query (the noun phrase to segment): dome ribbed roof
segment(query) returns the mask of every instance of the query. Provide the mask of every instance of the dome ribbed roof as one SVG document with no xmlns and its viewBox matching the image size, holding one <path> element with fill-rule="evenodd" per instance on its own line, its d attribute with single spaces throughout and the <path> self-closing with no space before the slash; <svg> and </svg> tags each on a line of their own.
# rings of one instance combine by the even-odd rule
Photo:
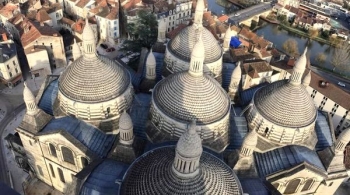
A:
<svg viewBox="0 0 350 195">
<path fill-rule="evenodd" d="M 198 124 L 206 124 L 214 122 L 222 118 L 229 112 L 230 106 L 230 100 L 226 93 L 221 87 L 219 83 L 209 76 L 205 75 L 198 77 L 193 77 L 186 71 L 171 75 L 157 84 L 153 92 L 153 98 L 156 105 L 165 113 L 175 119 L 188 122 L 195 118 Z"/>
<path fill-rule="evenodd" d="M 67 68 L 60 77 L 59 82 L 59 91 L 68 98 L 75 101 L 82 102 L 101 102 L 109 100 L 117 97 L 124 93 L 130 84 L 130 76 L 126 69 L 120 65 L 105 57 L 99 56 L 91 58 L 87 58 L 84 56 L 77 59 L 69 66 Z"/>
<path fill-rule="evenodd" d="M 191 54 L 198 37 L 196 31 L 198 31 L 194 25 L 192 25 L 185 28 L 178 34 L 172 39 L 170 41 L 168 46 L 170 51 L 176 56 L 186 61 L 190 61 Z M 204 64 L 210 63 L 218 60 L 222 55 L 222 50 L 220 46 L 214 36 L 207 29 L 202 27 L 202 38 L 204 45 L 205 55 Z"/>
<path fill-rule="evenodd" d="M 317 115 L 317 111 L 314 104 L 313 100 L 308 93 L 303 85 L 293 85 L 287 82 L 289 80 L 282 80 L 273 83 L 258 90 L 254 97 L 254 103 L 257 109 L 261 115 L 274 124 L 279 125 L 285 127 L 296 128 L 306 126 L 310 124 L 315 121 Z"/>
<path fill-rule="evenodd" d="M 199 166 L 200 170 L 199 174 L 192 178 L 180 179 L 172 170 L 173 163 L 175 155 L 175 151 L 174 147 L 163 147 L 151 151 L 145 154 L 135 161 L 129 169 L 122 184 L 120 191 L 120 194 L 129 195 L 141 195 L 145 194 L 149 195 L 168 194 L 186 195 L 190 194 L 205 195 L 203 194 L 220 195 L 226 194 L 235 195 L 242 194 L 242 189 L 238 179 L 232 170 L 227 165 L 217 158 L 205 152 L 201 155 Z"/>
<path fill-rule="evenodd" d="M 119 128 L 124 130 L 128 130 L 133 128 L 133 125 L 132 120 L 129 114 L 125 111 L 121 114 L 121 115 L 119 119 Z"/>
</svg>

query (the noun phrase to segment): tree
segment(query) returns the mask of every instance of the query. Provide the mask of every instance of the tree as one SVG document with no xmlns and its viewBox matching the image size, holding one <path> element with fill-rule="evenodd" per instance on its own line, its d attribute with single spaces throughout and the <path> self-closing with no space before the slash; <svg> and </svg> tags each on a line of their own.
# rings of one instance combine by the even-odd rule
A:
<svg viewBox="0 0 350 195">
<path fill-rule="evenodd" d="M 322 64 L 326 61 L 327 57 L 324 53 L 323 53 L 318 53 L 315 59 L 319 66 L 320 65 Z"/>
<path fill-rule="evenodd" d="M 158 27 L 158 23 L 155 16 L 151 12 L 144 10 L 140 10 L 137 14 L 137 19 L 133 22 L 128 24 L 126 28 L 127 31 L 129 35 L 130 39 L 124 41 L 122 46 L 122 50 L 127 51 L 140 52 L 142 47 L 146 47 L 146 48 L 150 49 L 155 42 L 157 41 Z"/>
<path fill-rule="evenodd" d="M 319 32 L 317 29 L 314 29 L 310 28 L 308 32 L 310 38 L 312 39 L 318 36 Z"/>
<path fill-rule="evenodd" d="M 343 71 L 350 71 L 350 46 L 347 42 L 343 42 L 343 43 L 338 46 L 340 47 L 335 48 L 332 56 L 331 63 L 334 67 L 334 69 L 337 68 Z"/>
<path fill-rule="evenodd" d="M 293 39 L 289 39 L 284 42 L 282 47 L 285 52 L 289 55 L 295 57 L 299 55 L 298 47 L 298 43 Z"/>
</svg>

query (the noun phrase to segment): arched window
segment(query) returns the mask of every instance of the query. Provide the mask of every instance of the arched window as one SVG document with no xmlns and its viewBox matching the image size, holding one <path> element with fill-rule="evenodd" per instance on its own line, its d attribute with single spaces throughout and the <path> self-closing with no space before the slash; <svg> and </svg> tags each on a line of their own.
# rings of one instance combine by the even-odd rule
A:
<svg viewBox="0 0 350 195">
<path fill-rule="evenodd" d="M 65 180 L 63 172 L 58 166 L 57 169 L 60 179 L 62 183 L 65 183 Z"/>
<path fill-rule="evenodd" d="M 50 154 L 55 157 L 57 157 L 56 149 L 53 144 L 49 143 Z"/>
<path fill-rule="evenodd" d="M 63 159 L 64 161 L 69 163 L 75 165 L 74 156 L 72 151 L 66 147 L 62 146 L 61 150 L 62 152 Z"/>
<path fill-rule="evenodd" d="M 49 166 L 51 173 L 52 177 L 55 178 L 55 174 L 53 168 L 53 167 L 50 163 Z"/>
<path fill-rule="evenodd" d="M 312 185 L 314 180 L 312 179 L 308 179 L 305 183 L 302 189 L 302 191 L 306 191 L 310 189 L 311 189 Z"/>
<path fill-rule="evenodd" d="M 296 192 L 299 185 L 301 181 L 300 179 L 293 179 L 295 180 L 291 180 L 288 184 L 284 192 L 284 194 L 292 194 Z"/>
<path fill-rule="evenodd" d="M 88 165 L 88 161 L 85 157 L 81 157 L 81 161 L 82 167 L 86 167 Z"/>
</svg>

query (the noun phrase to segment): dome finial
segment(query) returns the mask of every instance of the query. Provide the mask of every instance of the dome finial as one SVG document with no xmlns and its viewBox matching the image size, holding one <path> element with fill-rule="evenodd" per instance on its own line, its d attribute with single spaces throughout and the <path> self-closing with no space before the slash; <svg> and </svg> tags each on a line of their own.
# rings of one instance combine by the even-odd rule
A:
<svg viewBox="0 0 350 195">
<path fill-rule="evenodd" d="M 306 87 L 309 86 L 309 85 L 311 81 L 311 70 L 309 70 L 308 74 L 304 77 L 303 82 L 302 84 Z"/>
<path fill-rule="evenodd" d="M 89 24 L 87 16 L 85 20 L 85 25 L 82 36 L 83 36 L 83 48 L 84 56 L 89 57 L 96 57 L 96 42 L 94 32 L 91 26 Z"/>
<path fill-rule="evenodd" d="M 36 99 L 29 87 L 28 87 L 26 82 L 24 82 L 23 98 L 27 108 L 27 113 L 30 114 L 35 114 L 38 110 L 36 103 Z"/>
<path fill-rule="evenodd" d="M 75 38 L 74 41 L 74 45 L 73 43 L 72 53 L 73 59 L 74 61 L 78 59 L 82 54 L 81 55 L 81 51 L 78 44 L 77 43 Z"/>
<path fill-rule="evenodd" d="M 198 41 L 197 41 L 192 50 L 190 63 L 189 72 L 191 75 L 196 77 L 204 75 L 203 74 L 203 64 L 205 56 L 204 45 L 202 39 L 202 33 L 199 33 Z"/>
<path fill-rule="evenodd" d="M 205 8 L 204 1 L 205 0 L 197 0 L 196 8 L 195 9 L 194 24 L 198 26 L 202 26 L 202 20 Z"/>
<path fill-rule="evenodd" d="M 147 57 L 146 64 L 146 78 L 151 80 L 155 80 L 156 78 L 156 71 L 155 73 L 156 65 L 156 60 L 151 48 L 149 53 Z"/>
<path fill-rule="evenodd" d="M 301 84 L 301 80 L 302 76 L 304 73 L 306 67 L 307 61 L 306 52 L 307 54 L 307 47 L 306 47 L 303 53 L 298 59 L 295 64 L 294 68 L 293 69 L 292 75 L 290 77 L 289 82 L 294 85 L 299 85 Z"/>
<path fill-rule="evenodd" d="M 188 126 L 188 130 L 181 136 L 176 146 L 176 154 L 172 168 L 175 174 L 181 178 L 191 178 L 195 176 L 199 173 L 199 161 L 203 151 L 202 145 L 202 141 L 200 137 L 196 131 L 196 120 L 192 120 L 191 124 Z"/>
<path fill-rule="evenodd" d="M 124 111 L 121 115 L 119 119 L 119 124 L 120 138 L 119 142 L 128 145 L 132 144 L 134 139 L 133 130 L 133 125 L 132 120 L 129 114 L 128 114 L 125 109 Z"/>
</svg>

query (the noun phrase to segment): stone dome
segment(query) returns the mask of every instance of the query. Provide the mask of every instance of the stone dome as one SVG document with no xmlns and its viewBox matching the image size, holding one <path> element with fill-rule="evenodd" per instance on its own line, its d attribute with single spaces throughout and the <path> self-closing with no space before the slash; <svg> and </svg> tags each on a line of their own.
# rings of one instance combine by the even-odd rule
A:
<svg viewBox="0 0 350 195">
<path fill-rule="evenodd" d="M 151 66 L 156 66 L 156 60 L 154 55 L 152 49 L 151 49 L 147 57 L 146 61 L 146 65 Z"/>
<path fill-rule="evenodd" d="M 221 58 L 222 54 L 222 50 L 218 42 L 208 29 L 202 27 L 202 30 L 198 30 L 194 24 L 185 28 L 178 34 L 174 38 L 169 41 L 168 47 L 169 51 L 181 59 L 185 61 L 190 61 L 192 51 L 195 44 L 198 38 L 197 31 L 202 33 L 202 38 L 204 45 L 205 54 L 204 64 L 214 62 Z"/>
<path fill-rule="evenodd" d="M 218 82 L 208 75 L 197 77 L 192 76 L 188 71 L 184 71 L 171 75 L 158 83 L 153 91 L 153 101 L 162 112 L 176 120 L 187 122 L 193 119 L 197 120 L 197 124 L 208 124 L 222 119 L 230 111 L 230 102 L 229 98 Z"/>
<path fill-rule="evenodd" d="M 314 122 L 316 120 L 317 112 L 314 102 L 310 95 L 307 91 L 303 85 L 295 85 L 291 84 L 288 80 L 281 80 L 259 89 L 255 94 L 253 100 L 256 107 L 260 114 L 268 120 L 273 123 L 280 126 L 284 127 L 295 128 L 307 126 Z"/>
<path fill-rule="evenodd" d="M 196 131 L 196 122 L 194 121 L 193 120 L 189 127 L 189 130 L 187 131 L 182 135 L 177 143 L 176 150 L 181 156 L 190 158 L 195 157 L 197 157 L 201 155 L 203 150 L 202 145 L 202 141 L 197 132 Z"/>
<path fill-rule="evenodd" d="M 59 82 L 59 91 L 65 96 L 70 99 L 74 101 L 81 102 L 86 102 L 90 103 L 107 101 L 117 97 L 124 93 L 129 86 L 131 82 L 130 76 L 126 69 L 120 65 L 109 59 L 103 56 L 97 56 L 93 58 L 86 58 L 84 55 L 76 60 L 69 66 L 65 70 L 60 77 Z"/>
<path fill-rule="evenodd" d="M 125 195 L 141 195 L 146 194 L 150 195 L 167 194 L 173 194 L 182 195 L 195 194 L 199 195 L 210 194 L 216 195 L 227 194 L 234 195 L 243 194 L 242 189 L 239 181 L 233 170 L 220 160 L 207 152 L 203 152 L 199 162 L 199 174 L 193 177 L 187 178 L 179 178 L 172 170 L 175 154 L 175 147 L 161 147 L 148 152 L 137 159 L 131 166 L 124 177 L 119 193 Z"/>
</svg>

